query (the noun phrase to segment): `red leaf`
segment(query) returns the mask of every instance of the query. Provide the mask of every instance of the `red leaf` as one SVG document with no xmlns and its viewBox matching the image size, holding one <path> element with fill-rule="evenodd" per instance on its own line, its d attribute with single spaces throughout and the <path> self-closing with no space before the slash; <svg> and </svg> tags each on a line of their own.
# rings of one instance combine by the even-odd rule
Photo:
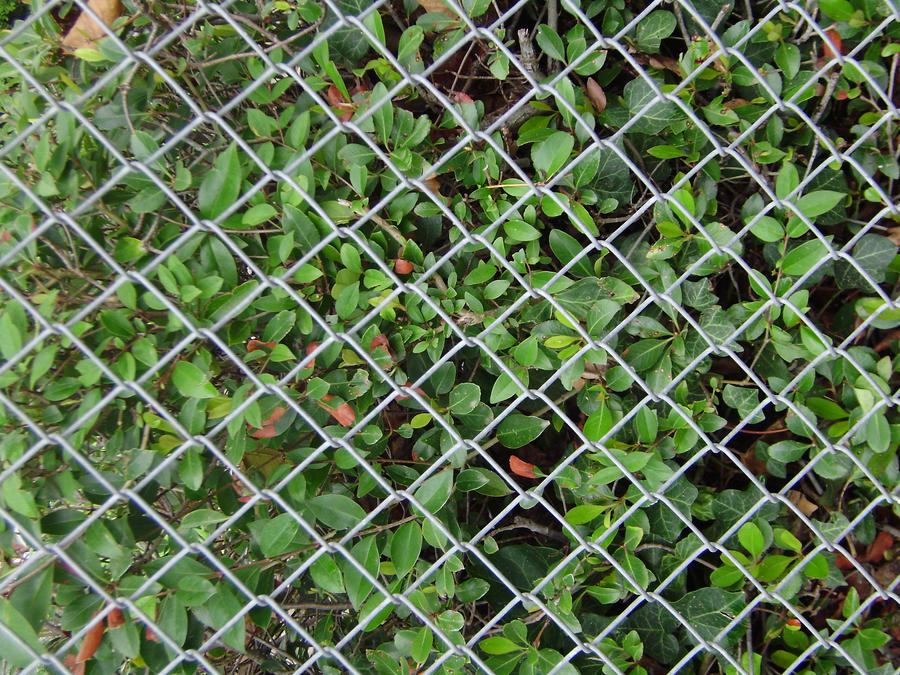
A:
<svg viewBox="0 0 900 675">
<path fill-rule="evenodd" d="M 346 99 L 337 87 L 333 84 L 331 84 L 328 89 L 327 94 L 327 98 L 330 104 L 334 106 L 338 106 L 347 102 Z"/>
<path fill-rule="evenodd" d="M 836 567 L 842 571 L 846 571 L 854 568 L 853 563 L 844 556 L 842 554 L 838 554 L 835 563 Z"/>
<path fill-rule="evenodd" d="M 414 391 L 423 397 L 427 397 L 427 395 L 421 388 L 417 387 L 412 391 Z M 396 397 L 396 401 L 406 400 L 412 397 L 408 395 L 400 395 Z M 412 383 L 408 380 L 407 383 L 403 386 L 407 387 L 411 387 Z"/>
<path fill-rule="evenodd" d="M 454 95 L 453 100 L 458 103 L 474 103 L 474 100 L 466 93 L 461 92 Z"/>
<path fill-rule="evenodd" d="M 796 629 L 796 628 L 800 628 L 802 624 L 801 624 L 800 620 L 795 618 L 790 618 L 792 619 L 787 620 L 786 625 L 791 628 Z"/>
<path fill-rule="evenodd" d="M 586 92 L 587 96 L 597 111 L 599 113 L 603 112 L 607 105 L 607 97 L 602 87 L 592 78 L 588 78 L 586 88 Z"/>
<path fill-rule="evenodd" d="M 509 459 L 510 470 L 516 475 L 528 478 L 536 478 L 535 469 L 534 465 L 521 459 L 514 455 L 511 455 Z"/>
<path fill-rule="evenodd" d="M 125 622 L 124 616 L 121 610 L 115 607 L 107 616 L 107 624 L 110 629 L 114 629 L 124 624 Z"/>
<path fill-rule="evenodd" d="M 75 658 L 77 664 L 82 664 L 94 656 L 102 640 L 105 627 L 103 620 L 98 620 L 90 629 L 85 636 L 81 647 Z"/>
<path fill-rule="evenodd" d="M 257 350 L 268 349 L 274 349 L 277 343 L 273 341 L 264 342 L 254 339 L 250 339 L 247 344 L 247 351 L 250 352 Z"/>
<path fill-rule="evenodd" d="M 255 430 L 249 433 L 248 435 L 253 438 L 260 439 L 274 438 L 277 434 L 276 430 L 274 425 L 264 425 L 261 429 Z"/>
<path fill-rule="evenodd" d="M 355 413 L 352 408 L 348 403 L 342 403 L 336 408 L 332 408 L 326 405 L 322 401 L 318 401 L 317 404 L 332 415 L 339 424 L 346 427 L 350 427 L 355 423 L 356 417 Z M 327 395 L 323 398 L 326 400 L 331 400 L 333 396 Z"/>
<path fill-rule="evenodd" d="M 411 273 L 413 270 L 413 264 L 406 260 L 401 258 L 396 258 L 398 259 L 394 259 L 394 269 L 398 274 L 405 275 Z"/>
<path fill-rule="evenodd" d="M 375 336 L 372 341 L 369 348 L 370 353 L 374 351 L 376 348 L 380 347 L 385 350 L 389 349 L 388 339 L 382 334 Z"/>
<path fill-rule="evenodd" d="M 274 438 L 277 434 L 274 425 L 286 413 L 286 408 L 282 406 L 277 406 L 266 420 L 264 420 L 262 428 L 251 432 L 249 435 L 253 438 Z M 248 424 L 248 428 L 251 428 Z"/>
<path fill-rule="evenodd" d="M 872 544 L 867 549 L 864 560 L 871 563 L 880 562 L 885 552 L 893 546 L 894 539 L 888 532 L 880 531 Z"/>
<path fill-rule="evenodd" d="M 319 347 L 319 343 L 314 341 L 307 346 L 305 350 L 306 355 L 308 356 L 312 353 Z M 315 358 L 312 358 L 306 367 L 313 368 L 315 367 Z"/>
<path fill-rule="evenodd" d="M 838 52 L 842 54 L 842 39 L 839 33 L 834 29 L 829 29 L 824 32 L 831 42 L 837 48 Z M 823 41 L 823 50 L 825 58 L 833 58 L 837 55 L 832 50 L 827 41 Z"/>
<path fill-rule="evenodd" d="M 151 628 L 148 627 L 145 634 L 148 641 L 159 642 L 159 639 Z"/>
</svg>

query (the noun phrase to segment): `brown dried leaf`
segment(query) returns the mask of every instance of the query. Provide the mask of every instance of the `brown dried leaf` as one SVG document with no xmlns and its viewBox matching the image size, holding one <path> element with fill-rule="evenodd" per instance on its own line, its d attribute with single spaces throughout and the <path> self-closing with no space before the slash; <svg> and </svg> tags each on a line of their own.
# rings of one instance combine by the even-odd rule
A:
<svg viewBox="0 0 900 675">
<path fill-rule="evenodd" d="M 602 87 L 592 78 L 588 78 L 586 86 L 586 94 L 598 113 L 602 113 L 605 109 L 607 105 L 607 97 Z"/>
<path fill-rule="evenodd" d="M 84 48 L 96 48 L 96 42 L 100 39 L 108 36 L 107 29 L 84 10 L 62 41 L 62 46 L 67 49 L 74 50 Z M 120 0 L 89 0 L 88 7 L 93 10 L 106 26 L 110 29 L 115 20 L 121 16 L 123 11 L 123 6 Z"/>
<path fill-rule="evenodd" d="M 894 540 L 891 534 L 885 531 L 880 531 L 871 545 L 867 548 L 864 560 L 873 563 L 881 561 L 885 552 L 893 546 Z"/>
<path fill-rule="evenodd" d="M 888 234 L 887 236 L 890 241 L 896 245 L 900 246 L 900 226 L 896 226 L 888 229 Z"/>
<path fill-rule="evenodd" d="M 458 18 L 457 14 L 440 0 L 417 0 L 418 4 L 428 13 L 436 12 L 441 13 L 454 18 Z"/>
<path fill-rule="evenodd" d="M 333 408 L 320 401 L 316 402 L 321 408 L 325 410 L 334 417 L 337 422 L 343 426 L 348 427 L 352 426 L 356 420 L 355 412 L 348 403 L 341 403 L 337 408 Z M 332 395 L 326 395 L 322 400 L 329 401 L 334 398 Z"/>
<path fill-rule="evenodd" d="M 806 498 L 806 497 L 802 492 L 795 490 L 790 490 L 787 495 L 789 499 L 802 513 L 808 517 L 812 515 L 818 508 L 818 506 Z"/>
</svg>

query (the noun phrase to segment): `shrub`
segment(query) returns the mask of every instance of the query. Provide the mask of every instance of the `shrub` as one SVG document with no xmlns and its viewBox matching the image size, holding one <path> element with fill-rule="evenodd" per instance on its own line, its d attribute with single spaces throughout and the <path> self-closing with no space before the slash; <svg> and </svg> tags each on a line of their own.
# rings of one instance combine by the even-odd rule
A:
<svg viewBox="0 0 900 675">
<path fill-rule="evenodd" d="M 0 650 L 9 667 L 24 668 L 46 654 L 80 672 L 188 672 L 249 666 L 253 671 L 570 673 L 733 672 L 778 668 L 810 673 L 894 671 L 897 626 L 879 597 L 897 577 L 891 551 L 898 512 L 897 291 L 895 105 L 897 14 L 883 1 L 829 0 L 807 13 L 763 1 L 733 8 L 705 1 L 655 8 L 618 0 L 545 6 L 465 1 L 465 17 L 428 2 L 373 6 L 350 0 L 331 5 L 281 1 L 194 6 L 177 18 L 167 3 L 127 4 L 112 36 L 61 52 L 62 12 L 39 13 L 6 36 L 6 50 L 30 75 L 4 62 L 0 349 L 2 372 Z"/>
</svg>

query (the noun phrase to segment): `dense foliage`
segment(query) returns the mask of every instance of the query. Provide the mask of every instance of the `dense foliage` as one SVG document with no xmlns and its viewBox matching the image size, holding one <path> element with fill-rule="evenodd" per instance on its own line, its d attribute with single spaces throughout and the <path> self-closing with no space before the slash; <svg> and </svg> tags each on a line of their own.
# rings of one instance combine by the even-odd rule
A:
<svg viewBox="0 0 900 675">
<path fill-rule="evenodd" d="M 438 3 L 287 0 L 197 4 L 127 1 L 111 37 L 70 52 L 59 46 L 79 7 L 39 3 L 1 39 L 0 364 L 0 656 L 8 669 L 28 667 L 37 654 L 82 673 L 289 672 L 594 673 L 893 672 L 899 663 L 895 556 L 900 500 L 898 389 L 897 125 L 898 14 L 885 0 L 820 0 L 807 13 L 771 2 L 646 4 L 622 0 L 551 3 L 463 0 L 460 15 Z"/>
</svg>

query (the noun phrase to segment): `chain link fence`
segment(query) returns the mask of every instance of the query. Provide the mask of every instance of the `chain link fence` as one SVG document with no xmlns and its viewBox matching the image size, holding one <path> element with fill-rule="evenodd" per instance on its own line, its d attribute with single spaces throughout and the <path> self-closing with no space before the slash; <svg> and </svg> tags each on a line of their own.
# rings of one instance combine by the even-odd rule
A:
<svg viewBox="0 0 900 675">
<path fill-rule="evenodd" d="M 4 93 L 0 270 L 4 440 L 0 444 L 0 658 L 9 673 L 423 672 L 622 673 L 897 672 L 898 443 L 896 199 L 896 80 L 900 9 L 888 2 L 550 2 L 244 2 L 128 3 L 38 2 L 0 38 Z"/>
</svg>

